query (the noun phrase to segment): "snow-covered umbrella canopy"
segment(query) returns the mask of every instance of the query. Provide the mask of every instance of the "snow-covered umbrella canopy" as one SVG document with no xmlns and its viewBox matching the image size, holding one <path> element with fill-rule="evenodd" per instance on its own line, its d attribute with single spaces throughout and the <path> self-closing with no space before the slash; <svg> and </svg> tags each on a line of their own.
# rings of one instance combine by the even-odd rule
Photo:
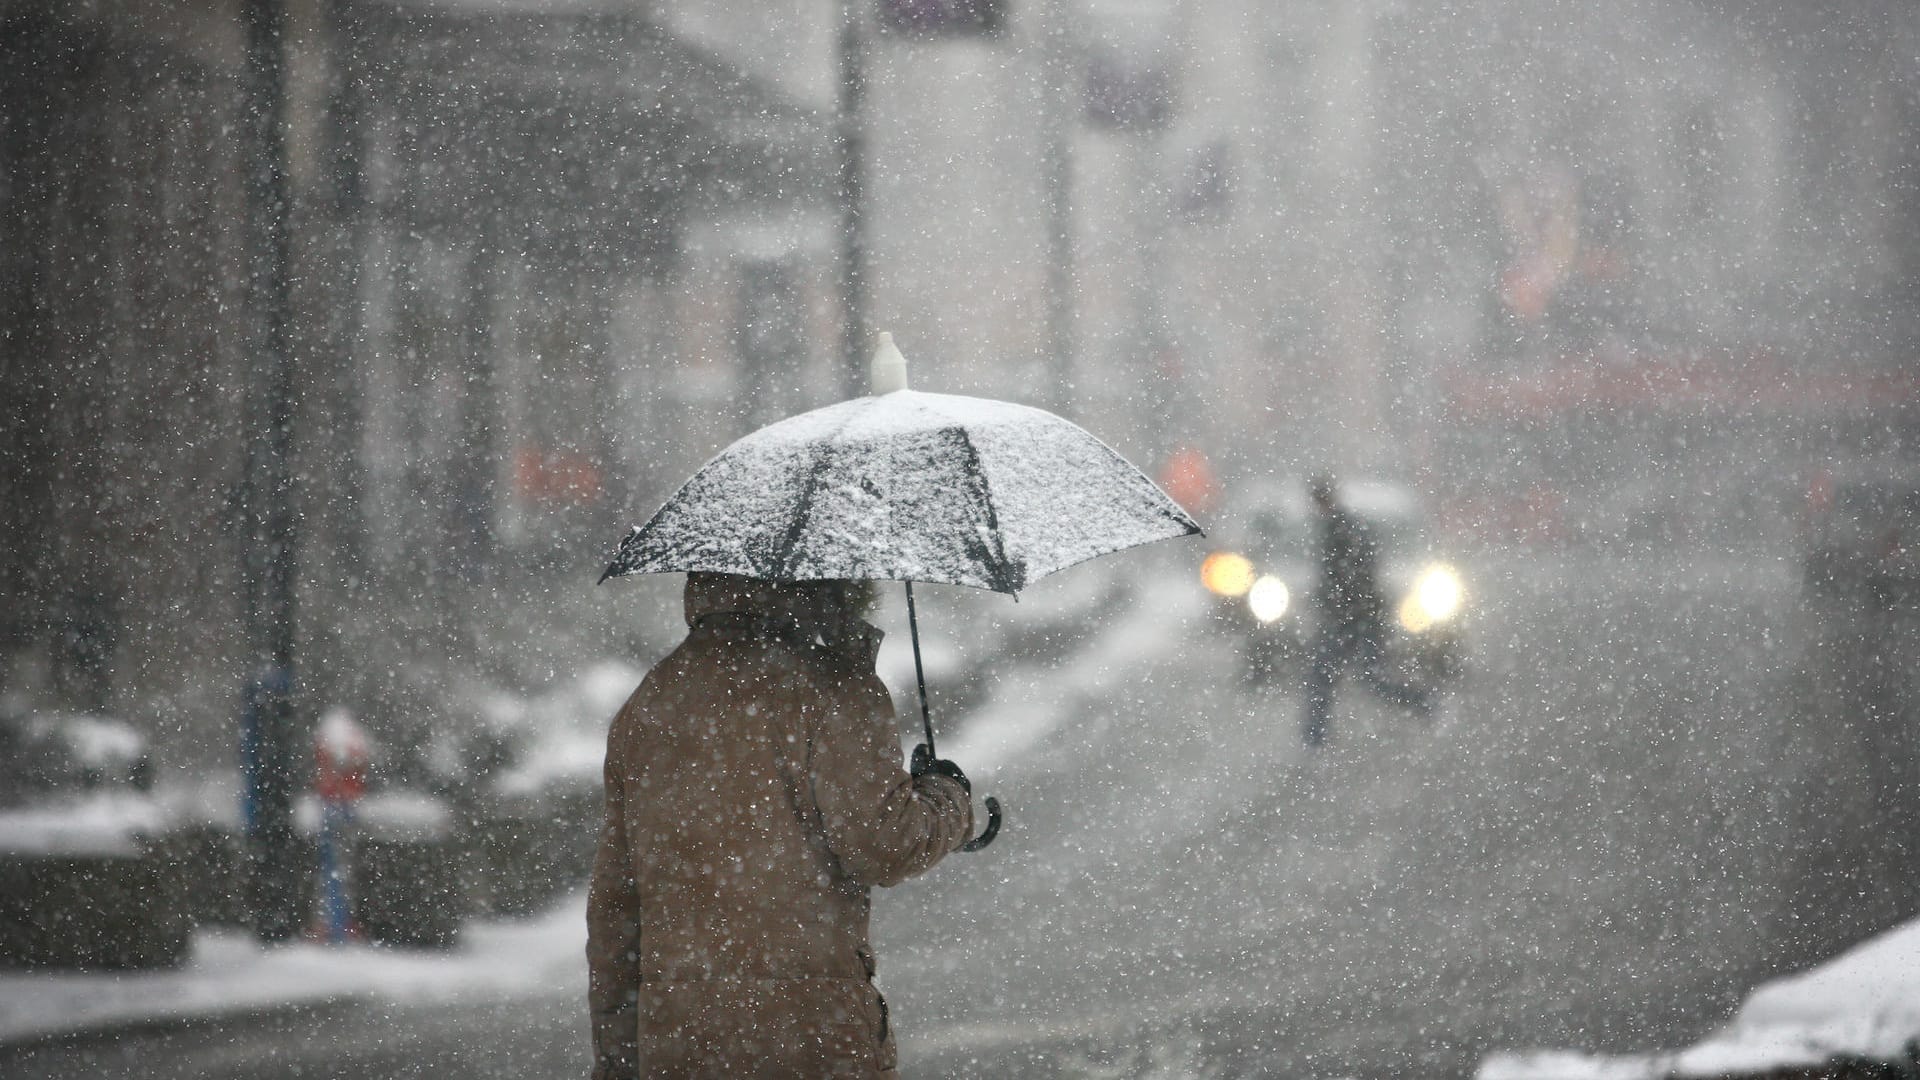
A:
<svg viewBox="0 0 1920 1080">
<path fill-rule="evenodd" d="M 1085 430 L 1044 410 L 1007 402 L 902 389 L 839 403 L 773 423 L 733 443 L 697 472 L 652 518 L 626 536 L 602 579 L 637 573 L 711 571 L 778 580 L 859 579 L 937 582 L 1014 593 L 1040 577 L 1097 556 L 1149 542 L 1199 533 L 1199 525 L 1137 469 Z"/>
</svg>

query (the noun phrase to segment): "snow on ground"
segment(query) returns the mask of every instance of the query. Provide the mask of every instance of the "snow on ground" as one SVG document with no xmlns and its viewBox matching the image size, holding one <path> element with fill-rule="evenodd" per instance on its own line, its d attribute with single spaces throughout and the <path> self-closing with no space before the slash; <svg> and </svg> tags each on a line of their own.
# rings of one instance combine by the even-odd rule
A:
<svg viewBox="0 0 1920 1080">
<path fill-rule="evenodd" d="M 1666 1077 L 1706 1077 L 1819 1064 L 1837 1057 L 1897 1061 L 1920 1035 L 1920 919 L 1874 938 L 1811 971 L 1766 983 L 1751 993 L 1727 1026 L 1691 1048 L 1666 1053 L 1608 1058 L 1561 1051 L 1494 1054 L 1482 1064 L 1477 1080 L 1655 1080 Z"/>
<path fill-rule="evenodd" d="M 504 999 L 584 993 L 584 917 L 577 899 L 536 920 L 467 923 L 463 947 L 445 954 L 303 944 L 266 949 L 239 932 L 199 935 L 191 962 L 175 971 L 110 974 L 37 973 L 0 975 L 0 1043 L 146 1022 L 201 1019 L 332 1001 L 403 1002 Z M 1211 717 L 1204 736 L 1183 742 L 1160 691 L 1142 681 L 1143 670 L 1173 642 L 1206 649 L 1205 642 L 1174 629 L 1199 615 L 1191 583 L 1167 574 L 1138 574 L 1131 600 L 1085 631 L 1081 645 L 1063 658 L 1025 661 L 1016 653 L 994 670 L 988 698 L 941 748 L 996 785 L 1016 785 L 1105 746 L 1099 723 L 1153 725 L 1156 756 L 1200 754 L 1203 763 L 1175 770 L 1180 775 L 1209 775 L 1263 742 L 1231 718 Z M 1487 1058 L 1478 1073 L 1482 1080 L 1606 1080 L 1713 1073 L 1755 1062 L 1816 1061 L 1837 1053 L 1890 1055 L 1920 1030 L 1920 922 L 1878 938 L 1814 971 L 1760 987 L 1724 1031 L 1694 1047 L 1663 1055 L 1602 1058 L 1566 1052 L 1503 1053 Z M 607 700 L 630 688 L 635 672 L 607 672 Z M 953 636 L 963 604 L 956 598 L 937 638 Z M 950 1034 L 976 1046 L 987 1033 L 963 1024 Z M 1083 599 L 1076 590 L 1052 600 L 1070 608 Z M 1122 787 L 1137 796 L 1144 781 L 1130 777 Z M 1124 704 L 1113 701 L 1120 686 L 1135 687 Z M 1193 825 L 1215 820 L 1216 815 L 1192 812 Z"/>
<path fill-rule="evenodd" d="M 310 943 L 264 946 L 242 930 L 201 931 L 195 938 L 191 959 L 176 970 L 126 972 L 37 972 L 0 974 L 0 1043 L 111 1029 L 127 1025 L 202 1020 L 333 1002 L 442 1003 L 579 993 L 584 1001 L 585 900 L 577 897 L 534 919 L 473 921 L 464 925 L 462 946 L 448 951 L 416 951 L 364 945 L 334 946 Z"/>
<path fill-rule="evenodd" d="M 1140 595 L 1124 607 L 1112 623 L 1089 635 L 1088 644 L 1062 663 L 1041 665 L 1033 671 L 1009 669 L 994 681 L 991 700 L 972 717 L 966 729 L 941 747 L 944 754 L 964 763 L 976 780 L 1027 760 L 1033 749 L 1053 736 L 1076 713 L 1059 705 L 1065 695 L 1104 698 L 1136 676 L 1141 664 L 1165 655 L 1169 621 L 1195 615 L 1203 605 L 1189 580 L 1162 575 L 1141 585 Z M 1024 674 L 1045 684 L 1038 688 L 1020 678 Z"/>
<path fill-rule="evenodd" d="M 106 1029 L 122 1025 L 193 1020 L 345 1000 L 414 1001 L 503 998 L 584 991 L 584 899 L 577 899 L 528 921 L 479 920 L 463 923 L 461 947 L 445 952 L 301 943 L 265 948 L 242 930 L 204 930 L 196 934 L 190 961 L 174 970 L 114 972 L 0 972 L 0 1043 Z M 495 695 L 494 719 L 532 732 L 523 757 L 503 779 L 511 794 L 565 781 L 598 783 L 607 721 L 642 675 L 630 665 L 606 660 L 534 697 Z M 0 814 L 0 850 L 17 852 L 136 851 L 132 833 L 156 830 L 164 816 L 238 826 L 237 780 L 226 777 L 166 789 L 157 795 L 108 793 Z M 404 790 L 372 792 L 355 806 L 361 831 L 387 838 L 424 838 L 452 828 L 444 802 Z M 296 821 L 309 835 L 319 828 L 319 801 L 309 794 L 296 803 Z"/>
</svg>

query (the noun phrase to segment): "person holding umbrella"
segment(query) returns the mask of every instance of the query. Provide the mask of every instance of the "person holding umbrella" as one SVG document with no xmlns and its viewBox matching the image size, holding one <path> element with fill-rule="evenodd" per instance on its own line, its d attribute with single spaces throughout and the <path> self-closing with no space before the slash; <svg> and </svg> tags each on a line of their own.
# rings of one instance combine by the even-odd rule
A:
<svg viewBox="0 0 1920 1080">
<path fill-rule="evenodd" d="M 971 786 L 959 767 L 938 757 L 920 657 L 915 581 L 1016 593 L 1043 576 L 1128 547 L 1200 533 L 1199 525 L 1145 476 L 1085 430 L 1048 412 L 1008 402 L 907 390 L 905 359 L 884 332 L 873 357 L 874 393 L 790 417 L 748 434 L 721 451 L 620 543 L 601 580 L 648 573 L 687 573 L 687 641 L 650 673 L 612 725 L 607 760 L 607 816 L 589 900 L 589 960 L 598 1080 L 640 1076 L 892 1076 L 896 1057 L 885 1005 L 873 987 L 867 928 L 870 889 L 924 872 L 952 850 L 983 851 L 1000 831 L 1000 803 L 985 796 L 986 827 L 972 840 Z M 873 671 L 879 632 L 861 621 L 851 596 L 868 581 L 903 582 L 925 738 L 903 771 L 889 696 Z"/>
<path fill-rule="evenodd" d="M 959 767 L 921 747 L 911 773 L 902 767 L 891 697 L 873 670 L 880 632 L 859 618 L 849 581 L 781 582 L 717 573 L 691 573 L 685 588 L 687 639 L 649 673 L 612 723 L 605 766 L 606 812 L 589 895 L 589 979 L 595 1049 L 594 1080 L 652 1077 L 891 1076 L 896 1048 L 884 1001 L 871 982 L 875 967 L 868 934 L 870 890 L 922 873 L 967 841 L 972 829 L 969 782 Z"/>
</svg>

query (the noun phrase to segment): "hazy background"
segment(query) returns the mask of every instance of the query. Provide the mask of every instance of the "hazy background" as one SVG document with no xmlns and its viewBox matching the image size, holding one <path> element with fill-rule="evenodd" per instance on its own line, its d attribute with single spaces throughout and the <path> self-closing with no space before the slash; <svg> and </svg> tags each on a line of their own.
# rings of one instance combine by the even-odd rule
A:
<svg viewBox="0 0 1920 1080">
<path fill-rule="evenodd" d="M 1251 481 L 1323 467 L 1405 478 L 1430 495 L 1456 541 L 1584 546 L 1673 542 L 1679 555 L 1792 539 L 1808 483 L 1837 464 L 1913 457 L 1920 280 L 1920 21 L 1905 3 L 1006 1 L 994 36 L 889 34 L 890 7 L 859 8 L 868 40 L 865 183 L 871 326 L 894 331 L 922 388 L 1053 403 L 1152 471 L 1183 445 L 1203 451 L 1229 498 Z M 590 584 L 612 541 L 713 450 L 760 422 L 842 396 L 834 119 L 838 6 L 801 0 L 765 4 L 294 0 L 288 37 L 301 685 L 304 708 L 348 700 L 382 726 L 441 721 L 475 680 L 524 687 L 609 648 L 622 651 L 671 622 Z M 221 761 L 243 674 L 235 520 L 257 336 L 246 315 L 238 4 L 10 1 L 0 6 L 0 341 L 4 402 L 0 645 L 7 693 L 137 715 L 181 762 Z M 55 645 L 78 621 L 111 641 L 104 685 L 67 677 Z"/>
<path fill-rule="evenodd" d="M 620 536 L 732 437 L 858 389 L 870 331 L 891 330 L 919 388 L 1037 402 L 1079 421 L 1165 483 L 1227 542 L 1236 508 L 1315 469 L 1397 482 L 1425 505 L 1431 544 L 1468 582 L 1468 673 L 1430 729 L 1345 689 L 1328 754 L 1310 764 L 1298 748 L 1296 687 L 1250 689 L 1196 582 L 1202 542 L 1099 561 L 1007 600 L 935 588 L 922 605 L 943 744 L 1010 806 L 1005 838 L 882 903 L 877 933 L 911 1068 L 943 1075 L 1464 1075 L 1485 1049 L 1550 1042 L 1645 1050 L 1699 1035 L 1758 979 L 1809 964 L 1915 910 L 1920 624 L 1912 615 L 1920 460 L 1920 13 L 1911 3 L 1690 0 L 1002 0 L 962 27 L 927 33 L 937 1 L 289 0 L 287 102 L 296 726 L 343 705 L 380 739 L 390 780 L 407 751 L 514 716 L 591 743 L 610 683 L 632 678 L 679 639 L 678 579 L 594 583 Z M 238 0 L 0 0 L 0 704 L 9 714 L 91 710 L 125 717 L 149 737 L 164 791 L 210 780 L 229 799 L 244 688 L 261 661 L 248 627 L 249 441 L 265 422 L 270 345 L 251 291 L 245 17 Z M 88 1043 L 46 1071 L 280 1077 L 304 1053 L 314 1075 L 576 1075 L 585 1048 L 572 989 L 528 1005 L 354 1020 L 399 1040 L 359 1049 L 288 1025 Z M 867 65 L 859 135 L 867 326 L 843 333 L 842 60 L 848 11 Z M 886 675 L 905 691 L 904 619 L 888 591 Z M 542 826 L 589 837 L 591 790 Z"/>
</svg>

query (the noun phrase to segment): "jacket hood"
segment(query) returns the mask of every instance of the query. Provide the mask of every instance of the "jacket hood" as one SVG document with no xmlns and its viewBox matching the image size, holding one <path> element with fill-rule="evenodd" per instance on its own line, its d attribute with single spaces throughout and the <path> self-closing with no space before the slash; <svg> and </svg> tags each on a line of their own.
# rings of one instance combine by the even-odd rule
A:
<svg viewBox="0 0 1920 1080">
<path fill-rule="evenodd" d="M 685 620 L 690 628 L 705 616 L 719 613 L 736 612 L 792 622 L 807 628 L 813 627 L 818 617 L 818 588 L 811 582 L 785 582 L 710 572 L 695 572 L 688 574 L 684 596 Z"/>
</svg>

